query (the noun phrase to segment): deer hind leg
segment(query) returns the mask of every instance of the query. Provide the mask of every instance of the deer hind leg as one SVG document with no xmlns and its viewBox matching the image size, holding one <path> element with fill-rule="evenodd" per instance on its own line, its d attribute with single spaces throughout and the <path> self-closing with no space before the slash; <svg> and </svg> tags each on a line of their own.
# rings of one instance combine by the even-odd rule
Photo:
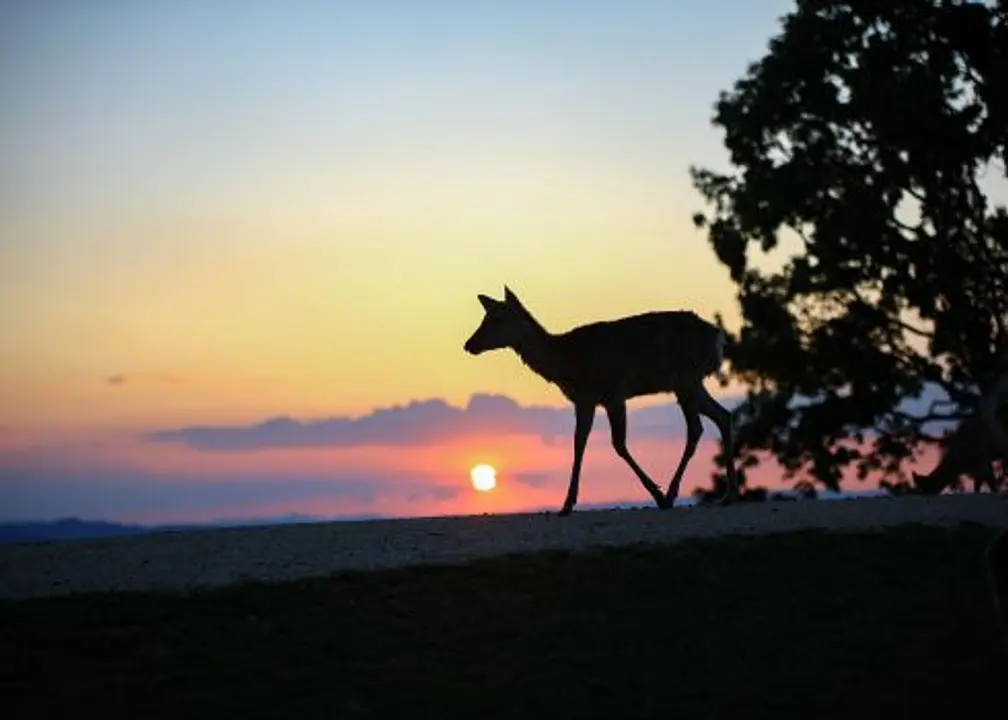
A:
<svg viewBox="0 0 1008 720">
<path fill-rule="evenodd" d="M 693 457 L 703 432 L 703 428 L 698 409 L 697 396 L 693 393 L 688 394 L 684 393 L 678 396 L 678 401 L 686 423 L 687 436 L 684 450 L 668 490 L 665 500 L 666 506 L 671 507 L 678 496 L 683 475 L 688 464 Z"/>
<path fill-rule="evenodd" d="M 639 465 L 632 456 L 626 444 L 627 425 L 626 406 L 624 401 L 614 401 L 604 405 L 610 424 L 612 445 L 615 451 L 630 467 L 646 490 L 652 497 L 660 509 L 666 507 L 665 498 L 661 490 Z"/>
<path fill-rule="evenodd" d="M 696 406 L 698 411 L 712 420 L 718 428 L 721 436 L 727 469 L 727 485 L 725 494 L 720 500 L 720 504 L 727 504 L 738 498 L 739 494 L 738 479 L 736 474 L 734 450 L 733 423 L 731 413 L 713 398 L 702 384 L 696 394 Z"/>
<path fill-rule="evenodd" d="M 573 461 L 568 491 L 562 507 L 558 514 L 565 517 L 570 514 L 577 502 L 579 490 L 579 480 L 583 457 L 589 435 L 593 425 L 595 410 L 594 404 L 576 404 L 575 409 L 575 418 L 576 422 L 574 436 Z"/>
</svg>

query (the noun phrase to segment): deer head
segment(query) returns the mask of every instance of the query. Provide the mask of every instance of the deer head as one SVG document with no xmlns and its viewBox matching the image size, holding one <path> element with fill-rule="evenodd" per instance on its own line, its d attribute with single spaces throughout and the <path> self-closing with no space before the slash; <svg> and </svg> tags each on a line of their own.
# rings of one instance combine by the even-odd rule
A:
<svg viewBox="0 0 1008 720">
<path fill-rule="evenodd" d="M 464 350 L 475 356 L 487 351 L 505 348 L 514 348 L 533 335 L 539 328 L 538 324 L 512 291 L 505 286 L 504 291 L 504 300 L 500 301 L 480 293 L 477 297 L 485 312 L 484 316 L 480 324 L 464 345 Z"/>
</svg>

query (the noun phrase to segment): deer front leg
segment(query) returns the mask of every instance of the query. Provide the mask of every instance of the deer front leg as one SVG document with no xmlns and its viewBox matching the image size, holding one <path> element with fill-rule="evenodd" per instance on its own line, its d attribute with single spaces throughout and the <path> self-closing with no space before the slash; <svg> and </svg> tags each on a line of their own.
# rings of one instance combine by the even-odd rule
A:
<svg viewBox="0 0 1008 720">
<path fill-rule="evenodd" d="M 647 491 L 652 497 L 659 508 L 666 508 L 665 498 L 660 489 L 638 464 L 632 456 L 626 444 L 627 422 L 625 401 L 620 400 L 608 403 L 604 406 L 608 416 L 611 429 L 611 439 L 614 450 L 629 466 Z"/>
<path fill-rule="evenodd" d="M 595 404 L 584 403 L 575 405 L 575 418 L 576 422 L 574 434 L 574 451 L 570 482 L 566 498 L 562 507 L 558 514 L 563 517 L 570 514 L 577 502 L 579 489 L 579 480 L 583 456 L 594 419 L 595 409 Z"/>
</svg>

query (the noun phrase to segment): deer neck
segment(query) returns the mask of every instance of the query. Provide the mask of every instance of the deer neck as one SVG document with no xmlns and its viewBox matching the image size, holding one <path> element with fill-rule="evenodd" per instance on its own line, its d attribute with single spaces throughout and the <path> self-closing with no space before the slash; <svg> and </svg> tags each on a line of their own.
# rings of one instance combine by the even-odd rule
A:
<svg viewBox="0 0 1008 720">
<path fill-rule="evenodd" d="M 556 383 L 560 380 L 563 369 L 562 361 L 557 350 L 555 337 L 536 322 L 531 331 L 519 342 L 515 344 L 513 348 L 525 365 L 538 375 L 549 382 Z"/>
</svg>

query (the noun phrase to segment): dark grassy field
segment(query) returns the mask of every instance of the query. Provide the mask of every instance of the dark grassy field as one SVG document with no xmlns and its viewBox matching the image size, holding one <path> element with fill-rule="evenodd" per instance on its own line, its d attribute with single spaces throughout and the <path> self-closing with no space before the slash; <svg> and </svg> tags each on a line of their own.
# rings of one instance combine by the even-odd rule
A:
<svg viewBox="0 0 1008 720">
<path fill-rule="evenodd" d="M 1003 691 L 1008 659 L 995 624 L 983 558 L 991 529 L 964 526 L 954 530 L 908 527 L 871 535 L 796 534 L 772 537 L 707 540 L 663 548 L 642 547 L 579 554 L 551 553 L 476 562 L 468 566 L 358 573 L 281 585 L 246 585 L 184 597 L 153 594 L 115 594 L 0 603 L 0 672 L 3 716 L 41 718 L 83 713 L 136 718 L 470 717 L 683 718 L 842 718 L 878 711 L 902 718 L 976 716 L 985 707 L 1008 709 Z"/>
</svg>

